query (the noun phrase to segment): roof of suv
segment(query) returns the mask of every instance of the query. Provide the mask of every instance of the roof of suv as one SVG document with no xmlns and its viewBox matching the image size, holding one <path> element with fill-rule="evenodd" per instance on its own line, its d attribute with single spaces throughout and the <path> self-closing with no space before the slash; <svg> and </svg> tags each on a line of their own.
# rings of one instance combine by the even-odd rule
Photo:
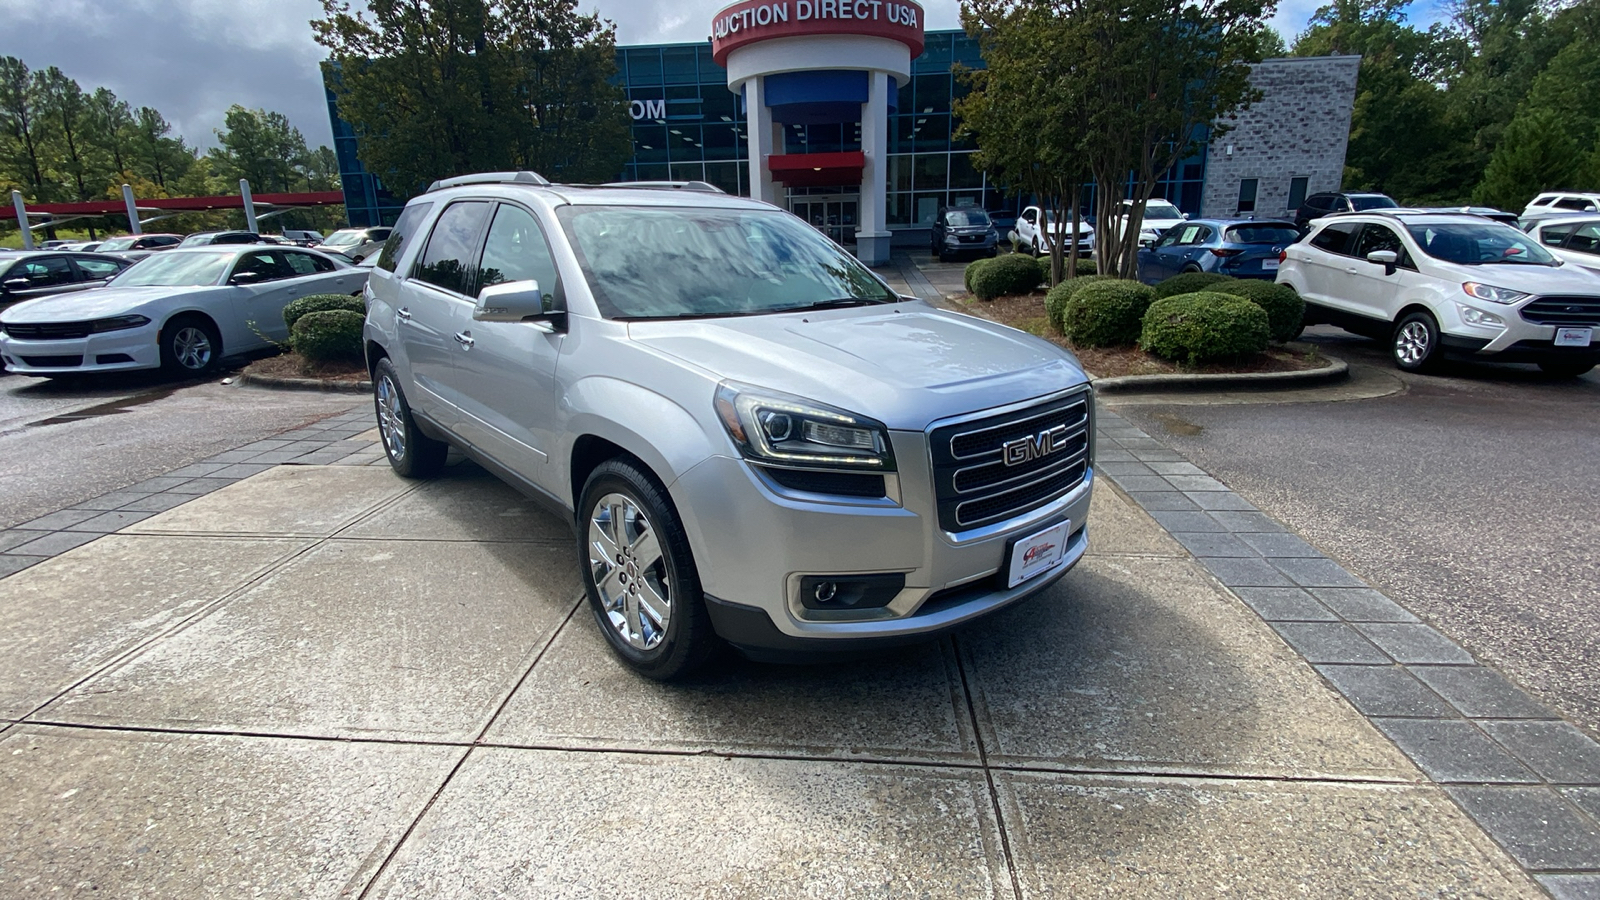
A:
<svg viewBox="0 0 1600 900">
<path fill-rule="evenodd" d="M 1354 211 L 1333 213 L 1316 220 L 1317 223 L 1331 223 L 1357 217 L 1366 216 L 1395 219 L 1405 221 L 1423 220 L 1429 222 L 1480 224 L 1493 221 L 1483 216 L 1452 211 L 1443 212 L 1402 208 L 1379 208 L 1362 211 Z"/>
<path fill-rule="evenodd" d="M 645 181 L 598 184 L 553 184 L 536 173 L 528 171 L 479 173 L 434 181 L 424 195 L 464 188 L 499 187 L 538 191 L 552 195 L 560 202 L 573 205 L 609 205 L 757 209 L 773 209 L 773 204 L 728 194 L 711 184 L 700 181 Z"/>
</svg>

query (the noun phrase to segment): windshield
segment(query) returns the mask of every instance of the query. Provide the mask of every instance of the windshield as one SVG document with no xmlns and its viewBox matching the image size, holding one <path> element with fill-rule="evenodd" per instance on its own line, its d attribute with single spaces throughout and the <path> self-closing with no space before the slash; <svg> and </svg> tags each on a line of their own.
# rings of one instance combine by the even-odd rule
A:
<svg viewBox="0 0 1600 900">
<path fill-rule="evenodd" d="M 1175 220 L 1182 219 L 1182 213 L 1178 208 L 1168 202 L 1153 200 L 1147 202 L 1144 219 L 1149 220 Z"/>
<path fill-rule="evenodd" d="M 119 287 L 144 286 L 193 286 L 217 284 L 235 255 L 228 253 L 177 253 L 169 252 L 150 256 L 136 263 L 114 279 L 112 283 Z"/>
<path fill-rule="evenodd" d="M 189 247 L 210 245 L 219 233 L 196 233 L 185 238 L 177 245 L 180 247 Z"/>
<path fill-rule="evenodd" d="M 899 298 L 854 258 L 798 218 L 781 211 L 597 206 L 566 206 L 558 213 L 603 315 L 621 319 L 678 318 L 748 315 L 824 307 L 895 302 Z"/>
<path fill-rule="evenodd" d="M 364 229 L 343 229 L 334 232 L 325 239 L 324 244 L 332 246 L 352 246 L 363 242 Z"/>
<path fill-rule="evenodd" d="M 1225 241 L 1230 243 L 1253 244 L 1293 244 L 1299 239 L 1299 232 L 1293 225 L 1279 223 L 1263 223 L 1229 227 L 1225 234 Z"/>
<path fill-rule="evenodd" d="M 1559 260 L 1540 246 L 1531 236 L 1509 226 L 1486 221 L 1482 223 L 1410 224 L 1407 229 L 1425 253 L 1432 257 L 1448 262 L 1470 265 L 1489 264 L 1560 265 Z"/>
<path fill-rule="evenodd" d="M 1398 204 L 1389 197 L 1382 195 L 1349 196 L 1350 203 L 1355 211 L 1362 211 L 1387 208 L 1397 208 Z"/>
<path fill-rule="evenodd" d="M 984 211 L 973 209 L 971 210 L 951 210 L 946 212 L 946 224 L 951 227 L 982 227 L 991 225 L 990 218 Z"/>
<path fill-rule="evenodd" d="M 98 250 L 102 252 L 126 250 L 135 242 L 137 236 L 127 236 L 108 239 L 99 245 Z"/>
</svg>

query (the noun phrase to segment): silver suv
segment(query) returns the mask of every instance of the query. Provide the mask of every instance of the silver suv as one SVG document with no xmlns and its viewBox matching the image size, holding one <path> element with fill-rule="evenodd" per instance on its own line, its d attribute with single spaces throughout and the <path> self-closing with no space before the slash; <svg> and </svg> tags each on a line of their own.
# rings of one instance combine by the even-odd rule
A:
<svg viewBox="0 0 1600 900">
<path fill-rule="evenodd" d="M 1074 357 L 1041 339 L 901 296 L 835 244 L 786 211 L 698 184 L 559 186 L 524 171 L 440 181 L 407 205 L 368 280 L 365 337 L 382 440 L 395 471 L 413 478 L 437 473 L 451 445 L 572 522 L 592 614 L 616 654 L 646 677 L 672 679 L 705 661 L 721 639 L 756 658 L 878 647 L 925 639 L 1036 593 L 1064 574 L 1085 553 L 1091 484 L 1093 393 Z"/>
</svg>

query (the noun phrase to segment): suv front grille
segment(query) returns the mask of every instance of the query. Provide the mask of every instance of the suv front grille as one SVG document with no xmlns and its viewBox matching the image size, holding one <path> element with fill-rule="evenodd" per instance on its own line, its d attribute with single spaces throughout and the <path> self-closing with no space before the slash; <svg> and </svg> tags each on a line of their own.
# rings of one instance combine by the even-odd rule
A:
<svg viewBox="0 0 1600 900">
<path fill-rule="evenodd" d="M 1085 391 L 1019 411 L 936 428 L 929 434 L 940 526 L 949 532 L 961 532 L 1024 514 L 1063 496 L 1084 481 L 1088 461 L 1090 394 Z M 1005 446 L 1012 444 L 1017 457 L 1008 465 Z"/>
<path fill-rule="evenodd" d="M 1544 297 L 1530 302 L 1519 311 L 1524 320 L 1535 324 L 1577 327 L 1600 327 L 1600 297 Z"/>
</svg>

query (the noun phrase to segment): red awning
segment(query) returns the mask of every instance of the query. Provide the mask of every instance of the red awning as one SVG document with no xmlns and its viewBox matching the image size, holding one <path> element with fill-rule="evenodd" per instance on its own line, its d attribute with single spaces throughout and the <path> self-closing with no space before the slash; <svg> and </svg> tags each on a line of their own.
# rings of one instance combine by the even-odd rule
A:
<svg viewBox="0 0 1600 900">
<path fill-rule="evenodd" d="M 862 151 L 773 155 L 768 157 L 768 167 L 774 179 L 782 182 L 790 187 L 807 187 L 860 184 L 866 156 Z"/>
</svg>

